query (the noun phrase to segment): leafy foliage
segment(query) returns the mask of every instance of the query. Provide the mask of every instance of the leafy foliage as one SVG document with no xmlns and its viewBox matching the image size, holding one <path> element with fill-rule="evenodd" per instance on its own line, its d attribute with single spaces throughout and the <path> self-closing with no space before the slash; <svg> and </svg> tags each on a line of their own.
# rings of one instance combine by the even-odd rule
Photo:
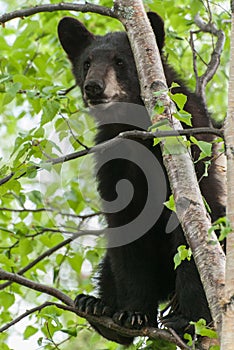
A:
<svg viewBox="0 0 234 350">
<path fill-rule="evenodd" d="M 101 239 L 90 236 L 80 237 L 66 245 L 66 240 L 79 230 L 96 229 L 103 225 L 103 220 L 98 214 L 100 207 L 94 179 L 92 175 L 93 160 L 91 156 L 52 166 L 48 160 L 83 149 L 92 145 L 95 132 L 95 123 L 83 108 L 79 90 L 75 88 L 65 95 L 65 90 L 71 87 L 74 83 L 69 64 L 58 42 L 56 31 L 58 21 L 65 15 L 76 16 L 97 35 L 123 28 L 118 22 L 99 15 L 63 12 L 39 13 L 28 18 L 12 20 L 0 28 L 0 139 L 0 179 L 12 175 L 10 179 L 0 185 L 0 267 L 10 272 L 18 272 L 46 252 L 49 254 L 26 270 L 24 276 L 32 280 L 54 286 L 73 298 L 80 292 L 91 292 L 93 288 L 92 277 L 95 273 L 93 266 L 97 266 L 103 252 Z M 119 350 L 123 347 L 105 340 L 90 330 L 85 321 L 68 312 L 63 312 L 51 306 L 44 309 L 28 319 L 26 326 L 22 328 L 22 339 L 32 339 L 45 349 L 55 349 L 56 345 L 67 339 L 62 348 L 76 349 L 78 345 L 85 349 L 107 349 Z M 192 54 L 189 45 L 188 30 L 196 30 L 193 19 L 197 11 L 207 21 L 209 12 L 203 2 L 189 0 L 163 1 L 153 0 L 144 2 L 150 9 L 159 13 L 164 18 L 167 30 L 166 49 L 165 54 L 169 61 L 185 78 L 191 89 L 196 88 L 192 65 Z M 2 325 L 14 319 L 23 310 L 39 305 L 48 298 L 14 283 L 4 289 L 0 288 L 1 309 L 0 320 Z M 220 68 L 207 92 L 208 107 L 217 121 L 224 118 L 226 107 L 227 68 L 229 37 L 228 35 Z M 199 52 L 199 72 L 202 72 L 212 50 L 212 37 L 200 32 L 197 35 L 196 45 Z M 226 1 L 222 0 L 211 4 L 213 21 L 228 34 L 230 17 L 226 9 Z M 16 1 L 0 0 L 0 6 L 2 13 L 46 3 L 59 3 L 59 0 L 44 1 L 28 0 Z M 166 345 L 148 341 L 146 345 L 138 343 L 131 349 L 175 349 L 173 345 Z M 16 330 L 11 330 L 9 341 L 6 333 L 0 334 L 0 345 L 3 350 L 11 349 Z M 110 7 L 114 4 L 109 0 L 92 1 Z M 177 105 L 183 110 L 183 97 L 175 96 Z M 198 145 L 206 157 L 208 145 L 202 145 L 200 141 Z M 62 242 L 64 246 L 56 250 Z M 36 171 L 39 164 L 42 170 Z M 85 215 L 93 215 L 88 219 Z"/>
<path fill-rule="evenodd" d="M 183 246 L 179 246 L 177 250 L 178 250 L 174 257 L 175 269 L 180 265 L 182 261 L 186 259 L 189 260 L 191 259 L 192 253 L 191 249 L 190 248 L 186 248 L 186 246 L 182 245 Z"/>
</svg>

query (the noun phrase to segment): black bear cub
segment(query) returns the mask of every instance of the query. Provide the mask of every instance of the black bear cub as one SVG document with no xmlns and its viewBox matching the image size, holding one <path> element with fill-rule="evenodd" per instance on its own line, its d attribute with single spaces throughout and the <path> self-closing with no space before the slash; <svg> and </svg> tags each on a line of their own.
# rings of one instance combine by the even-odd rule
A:
<svg viewBox="0 0 234 350">
<path fill-rule="evenodd" d="M 170 188 L 163 164 L 159 145 L 153 147 L 152 141 L 135 139 L 128 140 L 124 139 L 116 146 L 106 148 L 96 154 L 97 180 L 107 223 L 107 236 L 108 246 L 106 254 L 99 268 L 99 298 L 82 294 L 78 295 L 75 302 L 78 309 L 94 315 L 108 315 L 118 324 L 125 327 L 136 329 L 146 326 L 157 326 L 158 304 L 174 296 L 175 302 L 169 314 L 162 319 L 163 325 L 174 328 L 180 335 L 187 329 L 189 322 L 204 318 L 208 324 L 212 321 L 204 291 L 193 259 L 183 261 L 175 271 L 173 259 L 179 245 L 187 245 L 180 224 L 169 227 L 171 212 L 163 205 L 170 195 Z M 59 39 L 71 63 L 76 82 L 81 90 L 84 102 L 96 119 L 98 127 L 96 143 L 108 140 L 127 130 L 147 130 L 151 123 L 140 96 L 140 88 L 135 64 L 126 32 L 116 32 L 101 36 L 96 36 L 91 33 L 77 19 L 66 17 L 60 21 L 58 28 Z M 210 126 L 208 113 L 198 96 L 188 90 L 173 70 L 165 63 L 162 54 L 162 59 L 168 86 L 175 81 L 181 86 L 175 90 L 188 96 L 186 110 L 193 115 L 193 126 Z M 212 219 L 222 216 L 224 208 L 219 202 L 217 185 L 211 172 L 209 178 L 204 178 L 200 183 L 203 194 L 212 209 Z M 161 53 L 164 45 L 164 28 L 162 19 L 156 14 L 151 12 L 148 16 L 155 34 L 158 46 Z M 94 328 L 106 338 L 126 345 L 131 343 L 133 339 L 119 334 L 102 326 L 91 324 Z M 197 175 L 200 179 L 204 171 L 202 162 L 198 162 L 196 166 Z M 198 157 L 196 149 L 193 156 Z"/>
</svg>

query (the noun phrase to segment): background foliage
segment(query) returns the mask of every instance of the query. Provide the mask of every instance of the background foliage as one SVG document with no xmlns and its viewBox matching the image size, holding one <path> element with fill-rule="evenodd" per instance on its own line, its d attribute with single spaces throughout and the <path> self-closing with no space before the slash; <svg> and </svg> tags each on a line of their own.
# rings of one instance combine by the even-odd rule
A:
<svg viewBox="0 0 234 350">
<path fill-rule="evenodd" d="M 98 15 L 63 12 L 37 14 L 29 18 L 12 20 L 0 29 L 0 179 L 12 172 L 16 175 L 0 187 L 0 267 L 11 272 L 17 272 L 43 253 L 68 238 L 79 229 L 97 229 L 103 225 L 103 219 L 98 215 L 88 219 L 79 217 L 80 215 L 95 214 L 100 210 L 98 197 L 92 172 L 93 160 L 90 156 L 52 167 L 44 162 L 49 159 L 83 149 L 82 142 L 87 146 L 92 146 L 96 126 L 83 108 L 78 88 L 65 95 L 61 93 L 74 84 L 69 63 L 58 41 L 57 34 L 57 23 L 65 15 L 77 16 L 93 33 L 100 34 L 121 29 L 121 25 L 115 20 Z M 67 312 L 63 312 L 52 307 L 45 309 L 12 328 L 9 332 L 0 334 L 0 345 L 3 350 L 11 349 L 18 350 L 22 349 L 21 338 L 26 349 L 55 349 L 58 343 L 60 349 L 117 349 L 123 349 L 118 345 L 106 341 L 90 330 L 85 321 Z M 104 251 L 100 239 L 91 236 L 79 238 L 45 258 L 24 274 L 29 279 L 53 285 L 73 298 L 80 292 L 92 292 L 95 282 L 92 278 L 95 274 L 95 269 Z M 164 18 L 167 35 L 165 54 L 169 61 L 185 80 L 192 90 L 196 87 L 192 64 L 192 53 L 188 42 L 190 30 L 197 30 L 193 18 L 198 11 L 206 22 L 209 18 L 208 2 L 197 0 L 149 0 L 144 2 L 149 9 L 157 12 Z M 215 77 L 207 88 L 208 107 L 216 121 L 223 120 L 226 112 L 229 47 L 230 14 L 226 0 L 210 2 L 212 19 L 226 34 L 226 41 L 220 67 Z M 33 307 L 51 298 L 18 285 L 14 284 L 0 291 L 1 308 L 0 324 L 5 324 L 27 309 Z M 209 58 L 213 45 L 212 37 L 203 33 L 197 33 L 196 48 L 200 56 L 198 61 L 200 74 Z M 27 0 L 0 0 L 0 14 L 21 8 L 61 1 Z M 131 349 L 163 349 L 163 345 L 150 342 L 146 343 L 138 339 Z M 90 2 L 112 7 L 112 1 L 101 0 Z M 44 170 L 36 172 L 31 165 L 43 163 Z M 25 171 L 27 176 L 18 178 Z"/>
</svg>

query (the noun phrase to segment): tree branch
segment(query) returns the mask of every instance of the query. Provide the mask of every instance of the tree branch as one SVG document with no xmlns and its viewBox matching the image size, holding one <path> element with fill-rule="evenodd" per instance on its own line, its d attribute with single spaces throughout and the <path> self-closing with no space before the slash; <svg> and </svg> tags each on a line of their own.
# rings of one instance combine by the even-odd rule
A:
<svg viewBox="0 0 234 350">
<path fill-rule="evenodd" d="M 23 277 L 19 275 L 4 271 L 4 270 L 0 269 L 0 280 L 7 280 L 18 283 L 19 284 L 29 288 L 52 296 L 60 300 L 69 306 L 74 306 L 74 304 L 73 300 L 66 295 L 60 291 L 52 287 L 41 284 L 30 280 Z"/>
<path fill-rule="evenodd" d="M 48 159 L 40 165 L 32 165 L 28 168 L 31 170 L 38 170 L 43 169 L 43 164 L 50 164 L 55 165 L 70 161 L 93 153 L 101 152 L 111 147 L 115 146 L 120 142 L 122 138 L 129 138 L 133 137 L 142 139 L 165 138 L 175 136 L 190 136 L 198 134 L 213 134 L 223 138 L 223 133 L 221 129 L 209 128 L 192 128 L 184 130 L 182 129 L 175 130 L 165 131 L 148 132 L 144 131 L 134 131 L 124 132 L 117 136 L 109 140 L 87 149 L 75 152 L 61 157 Z M 10 181 L 13 177 L 18 179 L 26 175 L 28 173 L 25 171 L 19 174 L 18 176 L 16 172 L 13 172 L 8 175 L 0 180 L 0 186 Z"/>
<path fill-rule="evenodd" d="M 212 134 L 220 137 L 223 138 L 223 131 L 220 129 L 211 128 L 207 127 L 202 127 L 204 128 L 194 128 L 177 130 L 161 131 L 152 132 L 133 130 L 135 131 L 126 131 L 121 133 L 116 137 L 125 138 L 135 138 L 144 140 L 158 138 L 176 137 L 181 136 L 191 136 L 205 134 Z"/>
<path fill-rule="evenodd" d="M 86 318 L 89 322 L 93 322 L 108 328 L 114 330 L 123 335 L 131 337 L 141 336 L 148 337 L 151 339 L 163 339 L 174 343 L 179 346 L 183 350 L 189 349 L 189 347 L 178 337 L 174 335 L 170 332 L 166 330 L 155 328 L 150 327 L 139 330 L 133 330 L 125 328 L 119 326 L 110 318 L 103 316 L 100 317 L 96 316 L 87 315 L 86 313 L 78 311 L 74 306 L 74 303 L 72 299 L 60 291 L 54 288 L 29 280 L 16 274 L 13 274 L 0 269 L 0 280 L 9 280 L 29 288 L 52 296 L 62 301 L 65 305 L 60 304 L 51 302 L 47 302 L 37 307 L 31 309 L 22 314 L 12 321 L 0 328 L 0 332 L 2 332 L 14 325 L 20 321 L 24 318 L 35 312 L 39 311 L 48 306 L 54 305 L 59 308 L 65 310 L 70 311 L 74 313 L 83 318 Z"/>
<path fill-rule="evenodd" d="M 209 33 L 217 37 L 217 41 L 213 51 L 211 55 L 211 58 L 203 75 L 199 77 L 196 70 L 196 57 L 194 45 L 193 40 L 190 41 L 193 52 L 193 59 L 195 71 L 196 79 L 196 93 L 201 96 L 204 102 L 206 101 L 205 94 L 205 89 L 208 83 L 214 76 L 218 68 L 220 63 L 220 59 L 223 49 L 225 41 L 225 35 L 223 31 L 217 29 L 214 23 L 210 22 L 207 23 L 203 21 L 201 17 L 197 14 L 194 19 L 195 23 L 199 28 L 202 32 Z M 192 35 L 191 38 L 192 40 Z"/>
<path fill-rule="evenodd" d="M 84 4 L 78 4 L 62 2 L 61 3 L 55 4 L 49 4 L 39 5 L 34 7 L 23 9 L 8 13 L 6 13 L 0 16 L 0 24 L 2 24 L 16 18 L 22 18 L 31 16 L 38 13 L 44 12 L 67 11 L 73 11 L 86 13 L 87 12 L 96 13 L 104 16 L 108 16 L 116 19 L 116 15 L 114 11 L 110 8 L 93 4 L 87 2 Z"/>
<path fill-rule="evenodd" d="M 163 339 L 173 343 L 180 347 L 180 349 L 185 350 L 190 349 L 178 336 L 176 333 L 169 331 L 161 329 L 151 327 L 147 327 L 141 330 L 133 330 L 121 327 L 114 323 L 112 319 L 108 317 L 102 316 L 96 317 L 98 316 L 91 316 L 79 311 L 75 308 L 70 306 L 60 304 L 51 302 L 45 302 L 45 303 L 37 307 L 28 310 L 10 322 L 0 328 L 0 332 L 3 332 L 19 322 L 26 317 L 34 313 L 42 310 L 43 308 L 51 306 L 55 306 L 60 309 L 72 312 L 76 314 L 80 317 L 84 318 L 91 322 L 95 322 L 95 323 L 116 331 L 124 336 L 135 337 L 139 336 L 148 337 L 153 340 L 154 339 Z"/>
</svg>

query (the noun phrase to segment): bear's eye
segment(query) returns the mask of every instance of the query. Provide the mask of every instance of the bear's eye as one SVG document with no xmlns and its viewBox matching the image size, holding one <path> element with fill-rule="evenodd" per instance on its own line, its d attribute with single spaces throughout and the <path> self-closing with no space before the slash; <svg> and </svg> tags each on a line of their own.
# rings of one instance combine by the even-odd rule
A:
<svg viewBox="0 0 234 350">
<path fill-rule="evenodd" d="M 116 58 L 115 60 L 115 64 L 120 67 L 123 67 L 124 65 L 124 61 L 120 58 Z"/>
<path fill-rule="evenodd" d="M 91 65 L 90 61 L 85 61 L 84 64 L 84 69 L 87 70 L 89 69 Z"/>
</svg>

